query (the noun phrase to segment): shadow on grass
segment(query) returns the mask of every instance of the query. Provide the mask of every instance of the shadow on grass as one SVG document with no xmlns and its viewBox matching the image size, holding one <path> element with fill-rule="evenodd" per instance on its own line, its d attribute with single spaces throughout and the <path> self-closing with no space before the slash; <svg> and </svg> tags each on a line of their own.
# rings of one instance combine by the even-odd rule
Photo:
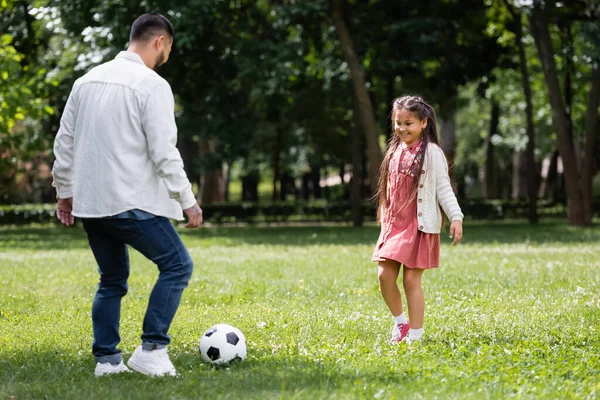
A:
<svg viewBox="0 0 600 400">
<path fill-rule="evenodd" d="M 88 248 L 88 244 L 86 234 L 79 222 L 73 227 L 66 227 L 55 225 L 44 225 L 17 227 L 4 227 L 0 226 L 0 251 L 5 250 L 25 249 L 36 250 L 54 250 L 77 249 Z"/>
<path fill-rule="evenodd" d="M 337 226 L 285 226 L 263 227 L 248 226 L 238 227 L 207 227 L 196 230 L 179 229 L 181 236 L 187 243 L 198 240 L 201 247 L 203 241 L 214 241 L 223 246 L 236 246 L 240 244 L 259 245 L 306 246 L 319 245 L 374 245 L 379 235 L 379 226 L 369 225 L 361 228 L 339 225 Z M 497 222 L 473 222 L 467 221 L 464 225 L 464 233 L 463 244 L 486 244 L 501 243 L 508 244 L 531 243 L 600 243 L 600 231 L 599 227 L 585 228 L 573 228 L 563 221 L 549 221 L 533 226 L 521 221 Z M 46 226 L 31 226 L 19 228 L 0 228 L 0 249 L 29 249 L 50 250 L 54 249 L 87 248 L 88 246 L 84 230 L 79 225 L 69 228 L 54 225 Z M 443 246 L 451 242 L 448 236 L 448 226 L 441 235 Z"/>
<path fill-rule="evenodd" d="M 135 372 L 98 378 L 93 375 L 94 365 L 90 355 L 80 356 L 48 351 L 44 352 L 23 352 L 12 354 L 10 359 L 0 358 L 0 395 L 17 398 L 51 398 L 72 399 L 121 398 L 133 399 L 164 398 L 190 399 L 203 398 L 276 398 L 298 396 L 304 398 L 310 394 L 317 394 L 316 398 L 345 391 L 363 390 L 367 383 L 372 386 L 391 385 L 399 387 L 411 384 L 410 380 L 422 375 L 421 371 L 411 371 L 400 374 L 393 370 L 361 372 L 356 368 L 344 371 L 333 362 L 325 364 L 315 361 L 266 356 L 268 359 L 253 359 L 234 364 L 228 368 L 218 368 L 202 363 L 198 355 L 187 353 L 172 358 L 180 377 L 150 378 Z M 370 398 L 376 393 L 364 393 Z"/>
</svg>

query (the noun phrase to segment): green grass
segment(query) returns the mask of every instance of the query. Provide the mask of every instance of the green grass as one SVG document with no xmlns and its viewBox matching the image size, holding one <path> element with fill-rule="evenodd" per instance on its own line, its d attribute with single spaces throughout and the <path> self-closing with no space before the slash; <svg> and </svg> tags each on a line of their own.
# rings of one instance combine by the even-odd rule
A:
<svg viewBox="0 0 600 400">
<path fill-rule="evenodd" d="M 195 271 L 172 328 L 170 354 L 181 377 L 152 379 L 138 374 L 93 378 L 90 309 L 97 279 L 94 261 L 81 228 L 37 227 L 0 229 L 0 398 L 95 399 L 295 398 L 308 399 L 348 398 L 415 399 L 444 398 L 490 399 L 503 398 L 598 398 L 600 391 L 600 228 L 575 229 L 557 221 L 532 227 L 520 222 L 492 224 L 466 224 L 464 243 L 452 249 L 445 233 L 442 240 L 441 269 L 425 272 L 424 282 L 427 306 L 424 342 L 413 347 L 388 345 L 391 319 L 378 292 L 375 265 L 368 260 L 379 230 L 375 225 L 356 230 L 350 227 L 207 228 L 181 232 L 195 262 Z M 157 274 L 154 266 L 135 252 L 131 253 L 132 271 L 129 294 L 124 298 L 121 323 L 122 349 L 126 360 L 137 345 L 147 298 Z M 200 335 L 213 324 L 227 322 L 243 330 L 248 340 L 248 358 L 243 362 L 221 370 L 202 363 L 197 352 Z"/>
</svg>

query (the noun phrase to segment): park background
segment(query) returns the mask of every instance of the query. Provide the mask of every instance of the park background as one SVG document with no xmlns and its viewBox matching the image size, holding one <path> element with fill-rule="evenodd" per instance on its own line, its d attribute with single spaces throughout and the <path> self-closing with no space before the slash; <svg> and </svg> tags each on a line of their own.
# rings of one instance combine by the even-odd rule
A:
<svg viewBox="0 0 600 400">
<path fill-rule="evenodd" d="M 169 0 L 0 0 L 0 376 L 0 397 L 27 398 L 199 398 L 211 393 L 220 398 L 506 398 L 596 398 L 600 390 L 600 282 L 599 278 L 600 156 L 598 113 L 600 101 L 600 3 L 596 0 Z M 90 310 L 97 274 L 79 222 L 72 230 L 56 225 L 54 191 L 51 185 L 52 145 L 69 91 L 77 78 L 126 48 L 131 22 L 144 12 L 161 12 L 173 22 L 176 34 L 170 60 L 158 72 L 170 82 L 175 96 L 180 152 L 206 218 L 206 227 L 194 232 L 180 231 L 197 267 L 173 328 L 172 358 L 183 376 L 178 380 L 153 380 L 132 376 L 97 381 L 92 377 Z M 459 248 L 450 248 L 446 232 L 442 232 L 442 268 L 425 275 L 427 341 L 413 348 L 387 346 L 391 320 L 379 295 L 370 254 L 378 234 L 372 197 L 385 144 L 390 135 L 392 99 L 405 94 L 421 95 L 436 109 L 442 145 L 451 166 L 451 177 L 465 217 L 465 238 Z M 228 370 L 214 370 L 198 361 L 197 342 L 202 332 L 218 321 L 239 326 L 249 339 L 249 360 Z M 137 343 L 146 298 L 155 278 L 155 267 L 132 252 L 132 283 L 124 304 L 122 330 L 124 355 L 128 356 Z"/>
</svg>

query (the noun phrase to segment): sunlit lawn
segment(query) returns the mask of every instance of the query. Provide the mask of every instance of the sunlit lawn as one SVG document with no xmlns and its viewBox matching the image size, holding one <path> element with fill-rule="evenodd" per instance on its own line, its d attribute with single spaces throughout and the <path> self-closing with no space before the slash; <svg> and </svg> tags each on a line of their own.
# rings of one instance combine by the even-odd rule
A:
<svg viewBox="0 0 600 400">
<path fill-rule="evenodd" d="M 348 227 L 208 228 L 181 232 L 195 262 L 195 272 L 171 331 L 170 354 L 181 377 L 152 379 L 136 373 L 97 379 L 92 373 L 90 309 L 98 274 L 82 228 L 38 227 L 0 229 L 0 398 L 96 399 L 273 398 L 474 398 L 598 398 L 600 391 L 600 228 L 574 229 L 562 223 L 544 223 L 534 228 L 519 222 L 492 224 L 466 224 L 464 243 L 451 249 L 445 233 L 442 248 L 442 268 L 425 273 L 424 286 L 427 301 L 425 341 L 413 347 L 388 345 L 391 319 L 378 293 L 374 264 L 368 261 L 379 230 L 374 226 L 358 229 Z M 154 266 L 137 253 L 131 252 L 132 273 L 122 312 L 122 347 L 126 360 L 138 344 L 146 300 L 157 273 Z M 239 327 L 248 337 L 248 359 L 227 369 L 215 369 L 202 363 L 197 353 L 199 336 L 213 324 L 223 322 Z"/>
</svg>

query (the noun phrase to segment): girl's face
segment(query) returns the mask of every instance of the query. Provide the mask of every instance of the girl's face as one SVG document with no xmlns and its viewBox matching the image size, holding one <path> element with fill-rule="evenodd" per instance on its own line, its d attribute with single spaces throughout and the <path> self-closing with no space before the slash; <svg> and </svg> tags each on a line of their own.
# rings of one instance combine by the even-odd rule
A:
<svg viewBox="0 0 600 400">
<path fill-rule="evenodd" d="M 393 121 L 394 133 L 399 136 L 406 145 L 410 145 L 416 143 L 421 137 L 423 131 L 427 125 L 427 119 L 420 119 L 417 113 L 404 109 L 402 109 L 395 112 L 393 116 Z"/>
</svg>

